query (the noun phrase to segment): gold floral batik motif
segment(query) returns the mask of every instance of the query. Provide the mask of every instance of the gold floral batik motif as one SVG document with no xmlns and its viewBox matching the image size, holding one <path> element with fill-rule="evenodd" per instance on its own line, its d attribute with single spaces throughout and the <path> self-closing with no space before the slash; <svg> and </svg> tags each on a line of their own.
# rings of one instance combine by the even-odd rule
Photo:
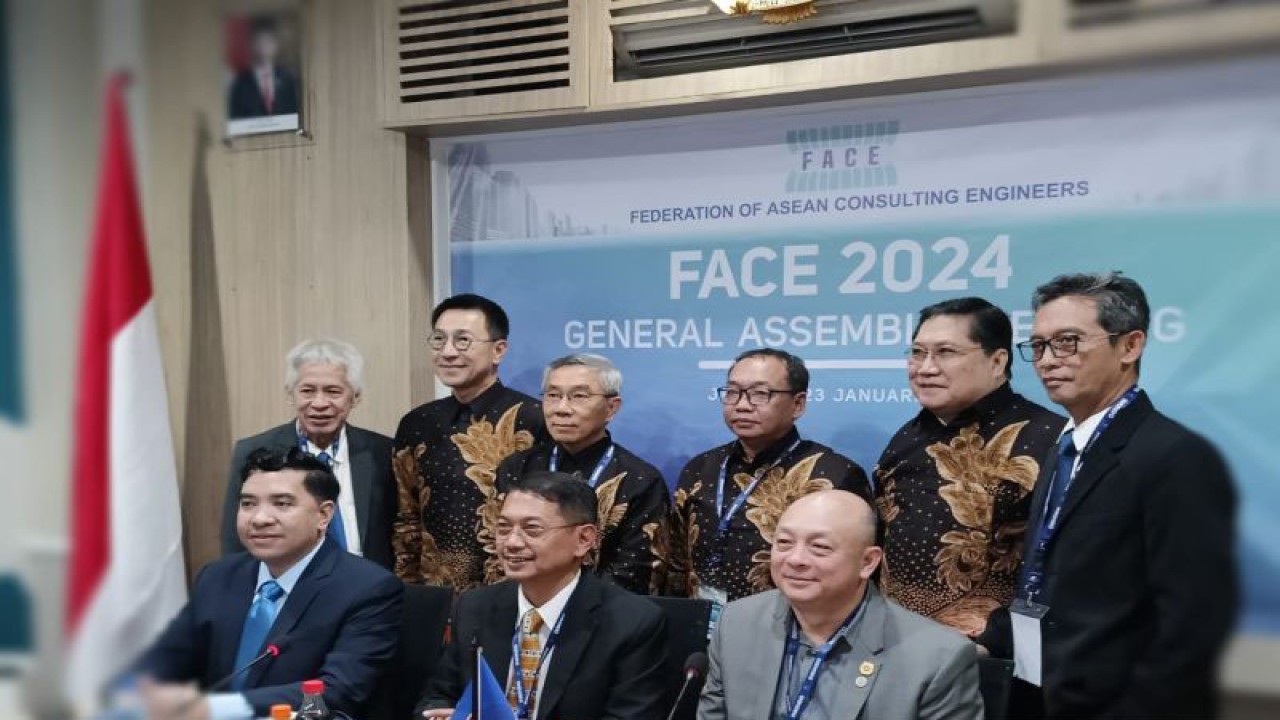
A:
<svg viewBox="0 0 1280 720">
<path fill-rule="evenodd" d="M 692 565 L 691 548 L 695 546 L 699 536 L 699 530 L 693 510 L 688 508 L 689 498 L 701 491 L 702 484 L 699 480 L 689 490 L 677 489 L 673 499 L 674 511 L 669 513 L 663 522 L 649 522 L 641 528 L 648 539 L 652 556 L 650 582 L 651 593 L 657 595 L 673 595 L 681 597 L 696 597 L 698 579 Z"/>
<path fill-rule="evenodd" d="M 772 468 L 757 485 L 747 502 L 746 518 L 754 524 L 767 546 L 772 545 L 779 518 L 791 503 L 803 496 L 834 487 L 828 479 L 812 477 L 813 468 L 824 453 L 817 453 L 801 460 L 789 469 L 779 466 Z M 755 552 L 752 557 L 753 566 L 748 573 L 748 580 L 755 592 L 762 592 L 773 587 L 770 569 L 770 551 L 766 549 Z M 745 490 L 754 479 L 750 473 L 736 473 L 733 478 L 741 490 Z"/>
<path fill-rule="evenodd" d="M 992 522 L 997 492 L 1002 482 L 1010 482 L 1020 487 L 1022 497 L 1032 490 L 1038 471 L 1038 463 L 1029 456 L 1011 456 L 1015 440 L 1027 421 L 1006 425 L 987 442 L 979 435 L 977 423 L 965 428 L 948 443 L 935 443 L 925 450 L 935 461 L 944 484 L 939 493 L 947 503 L 956 521 L 967 529 L 946 532 L 941 539 L 943 546 L 935 556 L 937 580 L 952 592 L 967 593 L 980 586 L 993 570 L 1011 570 L 1017 567 L 1021 549 L 1016 539 L 1019 528 L 1001 528 L 992 542 Z"/>
<path fill-rule="evenodd" d="M 882 522 L 891 523 L 898 517 L 900 510 L 898 503 L 895 473 L 898 467 L 885 471 L 876 468 L 876 476 L 877 485 L 884 490 L 874 499 Z"/>
<path fill-rule="evenodd" d="M 598 505 L 598 523 L 599 531 L 596 545 L 588 554 L 584 561 L 585 566 L 594 567 L 598 562 L 600 548 L 609 532 L 617 528 L 626 514 L 630 503 L 617 503 L 617 494 L 622 481 L 628 475 L 625 471 L 600 484 L 596 489 Z"/>
<path fill-rule="evenodd" d="M 495 424 L 483 419 L 472 422 L 464 433 L 456 433 L 450 437 L 468 466 L 464 476 L 473 481 L 485 498 L 477 509 L 476 536 L 485 553 L 484 574 L 486 583 L 496 582 L 504 576 L 496 552 L 495 525 L 501 510 L 503 496 L 497 492 L 495 486 L 497 466 L 509 455 L 532 447 L 534 439 L 530 431 L 514 429 L 521 404 L 515 404 L 504 413 Z"/>
<path fill-rule="evenodd" d="M 395 572 L 405 583 L 451 584 L 452 574 L 442 559 L 434 537 L 422 527 L 423 512 L 430 500 L 431 489 L 422 476 L 419 464 L 427 449 L 424 442 L 414 446 L 401 449 L 393 456 L 393 473 L 397 481 L 398 510 L 393 526 L 393 549 L 395 557 Z"/>
</svg>

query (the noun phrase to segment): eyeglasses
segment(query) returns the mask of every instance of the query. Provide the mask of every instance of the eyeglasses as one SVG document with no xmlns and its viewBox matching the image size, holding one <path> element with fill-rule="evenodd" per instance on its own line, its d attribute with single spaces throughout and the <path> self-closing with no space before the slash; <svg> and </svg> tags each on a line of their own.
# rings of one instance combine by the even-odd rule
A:
<svg viewBox="0 0 1280 720">
<path fill-rule="evenodd" d="M 527 540 L 536 541 L 546 536 L 550 531 L 581 526 L 586 523 L 577 523 L 551 526 L 531 525 L 517 526 L 499 523 L 494 528 L 495 537 L 500 540 L 504 540 L 518 533 Z"/>
<path fill-rule="evenodd" d="M 795 395 L 801 392 L 793 390 L 764 388 L 753 388 L 745 390 L 734 387 L 718 387 L 716 392 L 722 404 L 729 406 L 737 405 L 744 396 L 747 400 L 749 406 L 765 405 L 771 402 L 774 395 L 781 394 L 788 394 Z"/>
<path fill-rule="evenodd" d="M 913 346 L 907 352 L 909 365 L 916 366 L 923 365 L 931 356 L 937 365 L 944 365 L 958 360 L 964 356 L 982 348 L 977 346 L 962 349 L 948 346 L 943 346 L 930 349 L 922 346 Z"/>
<path fill-rule="evenodd" d="M 558 391 L 547 391 L 542 394 L 543 404 L 552 405 L 557 405 L 562 401 L 567 400 L 570 405 L 574 407 L 583 407 L 590 403 L 591 399 L 595 397 L 616 397 L 615 393 L 593 393 L 585 391 L 574 391 L 568 394 Z"/>
<path fill-rule="evenodd" d="M 1072 356 L 1078 353 L 1080 342 L 1088 339 L 1117 337 L 1126 333 L 1102 333 L 1104 334 L 1086 335 L 1067 334 L 1053 337 L 1047 340 L 1035 339 L 1022 342 L 1016 344 L 1020 357 L 1027 362 L 1036 362 L 1042 360 L 1047 346 L 1051 352 L 1054 358 L 1063 358 Z"/>
<path fill-rule="evenodd" d="M 454 334 L 451 338 L 446 334 L 441 332 L 437 332 L 430 335 L 427 342 L 430 348 L 435 351 L 439 351 L 443 350 L 448 342 L 452 339 L 452 343 L 455 349 L 460 352 L 466 352 L 474 342 L 497 342 L 493 339 L 476 338 L 468 334 Z"/>
</svg>

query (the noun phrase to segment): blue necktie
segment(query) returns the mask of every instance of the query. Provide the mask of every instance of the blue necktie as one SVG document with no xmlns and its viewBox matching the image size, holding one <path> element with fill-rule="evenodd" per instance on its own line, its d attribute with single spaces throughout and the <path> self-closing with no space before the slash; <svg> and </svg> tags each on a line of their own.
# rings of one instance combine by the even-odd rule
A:
<svg viewBox="0 0 1280 720">
<path fill-rule="evenodd" d="M 277 612 L 276 602 L 286 593 L 275 580 L 269 580 L 261 585 L 246 617 L 233 669 L 240 669 L 257 657 L 276 618 Z M 231 686 L 232 690 L 237 691 L 243 690 L 247 681 L 248 671 L 234 677 Z"/>
<path fill-rule="evenodd" d="M 347 550 L 348 546 L 342 517 L 339 504 L 335 501 L 334 508 L 334 512 L 327 533 L 338 545 L 342 550 Z M 333 465 L 333 459 L 328 452 L 322 451 L 315 455 L 317 459 L 324 463 L 332 469 Z"/>
<path fill-rule="evenodd" d="M 1060 439 L 1058 463 L 1049 501 L 1050 514 L 1060 512 L 1064 503 L 1066 494 L 1072 481 L 1074 466 L 1078 451 L 1074 442 L 1074 432 L 1068 432 Z"/>
</svg>

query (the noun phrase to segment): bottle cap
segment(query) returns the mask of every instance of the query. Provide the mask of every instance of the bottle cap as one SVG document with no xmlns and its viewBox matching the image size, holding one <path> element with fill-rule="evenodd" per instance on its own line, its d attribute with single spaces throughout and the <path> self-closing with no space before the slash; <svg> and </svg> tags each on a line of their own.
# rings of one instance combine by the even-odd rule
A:
<svg viewBox="0 0 1280 720">
<path fill-rule="evenodd" d="M 271 720 L 291 720 L 292 716 L 292 710 L 290 706 L 286 704 L 277 704 L 270 707 L 270 716 Z"/>
<path fill-rule="evenodd" d="M 324 693 L 325 689 L 324 681 L 316 679 L 314 680 L 307 680 L 302 683 L 302 693 L 305 695 L 321 695 Z"/>
</svg>

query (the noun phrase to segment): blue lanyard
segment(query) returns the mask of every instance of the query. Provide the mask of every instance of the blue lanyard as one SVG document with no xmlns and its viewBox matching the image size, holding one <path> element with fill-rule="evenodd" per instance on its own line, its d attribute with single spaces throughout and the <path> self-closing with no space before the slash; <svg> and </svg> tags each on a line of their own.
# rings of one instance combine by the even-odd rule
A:
<svg viewBox="0 0 1280 720">
<path fill-rule="evenodd" d="M 786 715 L 787 720 L 797 720 L 802 717 L 814 695 L 818 677 L 829 655 L 838 641 L 859 618 L 866 603 L 866 594 L 870 589 L 864 591 L 863 599 L 839 628 L 815 653 L 815 657 L 801 685 L 799 693 L 793 699 L 790 688 L 794 665 L 799 648 L 799 638 L 798 621 L 793 617 L 789 627 L 783 667 L 786 679 L 785 687 Z"/>
<path fill-rule="evenodd" d="M 517 698 L 516 717 L 522 720 L 528 720 L 531 716 L 531 710 L 529 706 L 531 694 L 526 690 L 520 664 L 520 636 L 523 629 L 518 621 L 512 639 L 512 658 L 511 662 L 512 676 Z M 533 684 L 536 688 L 544 664 L 558 639 L 566 613 L 562 611 L 541 652 L 534 674 Z"/>
<path fill-rule="evenodd" d="M 717 485 L 716 506 L 719 518 L 718 531 L 722 537 L 728 530 L 732 519 L 746 503 L 750 495 L 767 474 L 789 457 L 801 443 L 802 439 L 798 438 L 768 466 L 756 471 L 752 481 L 734 501 L 726 512 L 724 508 L 724 494 L 727 477 L 727 470 L 732 451 L 725 457 L 720 466 Z"/>
<path fill-rule="evenodd" d="M 336 457 L 339 451 L 340 435 L 335 435 L 327 451 L 331 461 L 336 461 Z M 309 448 L 310 440 L 303 434 L 298 431 L 297 436 L 299 447 L 302 451 L 310 453 Z M 320 449 L 319 452 L 326 452 L 326 449 Z"/>
<path fill-rule="evenodd" d="M 594 489 L 599 482 L 603 473 L 613 459 L 615 451 L 615 445 L 611 443 L 602 457 L 598 462 L 590 475 L 588 482 L 589 486 Z M 555 445 L 552 449 L 549 464 L 549 471 L 554 472 L 558 471 L 559 459 L 559 445 Z"/>
<path fill-rule="evenodd" d="M 1075 475 L 1083 465 L 1086 456 L 1121 411 L 1135 400 L 1140 392 L 1136 384 L 1110 406 L 1095 428 L 1079 455 L 1071 472 L 1064 478 L 1060 478 L 1056 468 L 1051 478 L 1032 554 L 1024 566 L 1022 595 L 1028 600 L 1034 600 L 1040 591 L 1043 580 L 1043 566 L 1053 541 L 1060 526 L 1062 513 L 1066 503 L 1067 493 L 1063 492 L 1058 503 L 1053 503 L 1055 485 L 1059 482 L 1065 483 L 1065 488 L 1069 489 Z"/>
</svg>

